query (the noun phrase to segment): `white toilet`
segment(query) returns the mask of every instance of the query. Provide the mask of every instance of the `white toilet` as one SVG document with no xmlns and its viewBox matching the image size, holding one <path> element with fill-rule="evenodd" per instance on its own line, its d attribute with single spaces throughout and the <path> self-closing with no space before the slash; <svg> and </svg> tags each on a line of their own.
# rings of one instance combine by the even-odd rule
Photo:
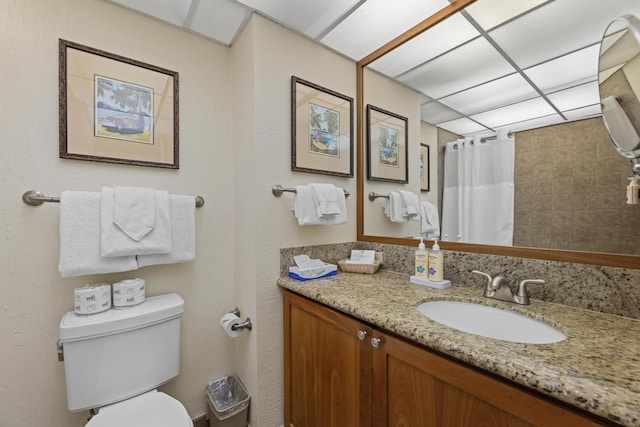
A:
<svg viewBox="0 0 640 427">
<path fill-rule="evenodd" d="M 180 348 L 180 325 L 184 304 L 183 299 L 176 293 L 147 298 L 141 305 L 119 310 L 113 309 L 89 316 L 78 316 L 73 311 L 65 314 L 60 322 L 59 341 L 64 357 L 68 409 L 73 412 L 91 410 L 95 414 L 85 427 L 193 427 L 192 422 L 185 408 L 180 402 L 164 393 L 156 391 L 156 387 L 176 377 L 179 372 Z"/>
</svg>

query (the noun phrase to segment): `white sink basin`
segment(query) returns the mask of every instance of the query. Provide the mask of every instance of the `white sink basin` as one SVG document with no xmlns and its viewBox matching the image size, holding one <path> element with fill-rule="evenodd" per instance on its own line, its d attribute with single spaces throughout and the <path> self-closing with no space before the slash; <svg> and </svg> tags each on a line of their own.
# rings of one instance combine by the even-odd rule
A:
<svg viewBox="0 0 640 427">
<path fill-rule="evenodd" d="M 520 343 L 543 344 L 555 343 L 566 339 L 566 335 L 557 329 L 543 322 L 518 313 L 494 307 L 471 303 L 439 300 L 420 304 L 417 308 L 420 312 L 431 319 L 448 326 L 462 331 L 486 337 Z"/>
</svg>

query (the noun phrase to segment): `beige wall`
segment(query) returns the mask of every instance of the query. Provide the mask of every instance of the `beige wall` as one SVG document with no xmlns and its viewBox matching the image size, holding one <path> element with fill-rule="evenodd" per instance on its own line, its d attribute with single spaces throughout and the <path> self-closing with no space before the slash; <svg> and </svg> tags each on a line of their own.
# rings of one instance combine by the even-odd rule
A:
<svg viewBox="0 0 640 427">
<path fill-rule="evenodd" d="M 162 389 L 182 401 L 192 416 L 205 412 L 204 388 L 207 382 L 227 374 L 239 374 L 252 395 L 251 418 L 253 426 L 278 426 L 282 421 L 282 372 L 280 292 L 274 282 L 279 272 L 279 247 L 355 240 L 355 197 L 348 199 L 349 223 L 333 227 L 298 227 L 290 210 L 291 194 L 276 199 L 269 190 L 274 183 L 289 186 L 311 182 L 331 182 L 355 193 L 355 180 L 290 172 L 289 78 L 292 74 L 355 97 L 355 64 L 262 18 L 253 18 L 232 49 L 101 0 L 52 0 L 45 2 L 7 0 L 0 14 L 0 61 L 4 83 L 0 85 L 0 201 L 0 269 L 3 278 L 0 288 L 0 403 L 0 426 L 45 425 L 72 427 L 84 425 L 87 413 L 69 414 L 66 405 L 63 364 L 56 361 L 55 345 L 60 317 L 72 307 L 73 289 L 83 284 L 137 277 L 146 279 L 148 296 L 177 291 L 185 300 L 180 377 Z M 180 72 L 180 170 L 172 170 L 58 159 L 58 38 L 62 38 Z M 167 189 L 174 193 L 202 194 L 207 203 L 197 211 L 197 260 L 191 263 L 149 267 L 128 273 L 61 279 L 57 271 L 59 206 L 53 203 L 31 208 L 21 202 L 22 192 L 35 188 L 51 196 L 66 190 L 98 191 L 102 185 L 136 185 Z M 226 336 L 218 325 L 219 316 L 236 306 L 254 321 L 254 330 L 234 340 Z"/>
</svg>

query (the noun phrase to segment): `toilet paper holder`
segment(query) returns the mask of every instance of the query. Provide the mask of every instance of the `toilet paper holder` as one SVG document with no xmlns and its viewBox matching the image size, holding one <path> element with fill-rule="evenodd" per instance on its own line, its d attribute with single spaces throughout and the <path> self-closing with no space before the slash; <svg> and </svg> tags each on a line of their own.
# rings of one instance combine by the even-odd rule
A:
<svg viewBox="0 0 640 427">
<path fill-rule="evenodd" d="M 231 329 L 235 331 L 247 329 L 248 330 L 252 330 L 252 324 L 251 320 L 248 316 L 245 321 L 232 326 Z M 232 313 L 239 317 L 241 317 L 240 309 L 237 307 L 233 310 L 229 312 Z"/>
</svg>

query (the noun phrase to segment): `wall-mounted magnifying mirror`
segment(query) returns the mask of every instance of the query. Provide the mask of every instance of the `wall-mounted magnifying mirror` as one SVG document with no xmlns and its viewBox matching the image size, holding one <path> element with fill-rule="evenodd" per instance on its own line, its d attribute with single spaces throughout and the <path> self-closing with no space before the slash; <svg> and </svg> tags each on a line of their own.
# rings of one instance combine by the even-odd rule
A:
<svg viewBox="0 0 640 427">
<path fill-rule="evenodd" d="M 599 85 L 602 113 L 604 121 L 614 147 L 625 157 L 630 160 L 634 174 L 640 178 L 640 103 L 638 98 L 640 94 L 640 19 L 632 15 L 626 15 L 614 20 L 607 28 L 602 39 L 599 58 Z"/>
</svg>

